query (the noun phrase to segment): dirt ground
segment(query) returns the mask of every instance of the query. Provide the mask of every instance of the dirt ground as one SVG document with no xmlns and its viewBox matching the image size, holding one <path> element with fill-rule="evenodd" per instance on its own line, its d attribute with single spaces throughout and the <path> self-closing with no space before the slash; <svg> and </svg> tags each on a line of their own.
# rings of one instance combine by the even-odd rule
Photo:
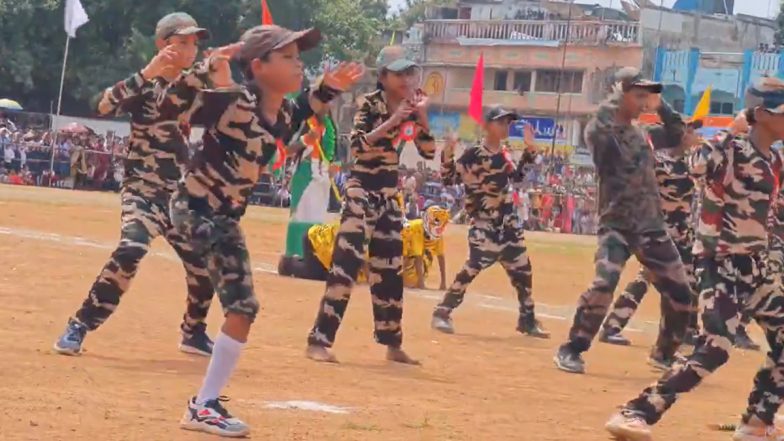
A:
<svg viewBox="0 0 784 441">
<path fill-rule="evenodd" d="M 429 329 L 430 313 L 441 292 L 411 292 L 406 296 L 405 348 L 425 364 L 419 368 L 386 363 L 383 348 L 373 343 L 371 310 L 367 288 L 358 287 L 334 349 L 342 364 L 319 365 L 303 357 L 306 333 L 315 315 L 323 284 L 279 277 L 271 273 L 284 246 L 286 210 L 251 208 L 243 223 L 256 271 L 255 283 L 263 308 L 234 378 L 225 392 L 233 398 L 227 407 L 252 425 L 254 439 L 273 440 L 441 441 L 564 440 L 608 440 L 602 426 L 616 406 L 631 398 L 659 376 L 644 363 L 649 345 L 653 342 L 658 296 L 650 294 L 634 327 L 643 331 L 629 333 L 636 346 L 622 349 L 598 343 L 586 355 L 588 375 L 569 375 L 555 370 L 551 359 L 570 322 L 569 310 L 592 278 L 593 238 L 529 233 L 528 240 L 534 268 L 534 294 L 554 339 L 547 341 L 530 339 L 515 333 L 514 294 L 500 266 L 481 274 L 470 289 L 466 302 L 455 314 L 457 334 L 448 337 Z M 157 241 L 116 314 L 101 328 L 87 337 L 84 356 L 73 358 L 52 354 L 50 347 L 82 299 L 118 239 L 119 207 L 118 195 L 0 186 L 0 348 L 0 394 L 4 399 L 0 420 L 0 440 L 77 440 L 92 437 L 108 440 L 195 440 L 217 438 L 182 431 L 176 426 L 189 396 L 196 392 L 208 360 L 177 352 L 178 328 L 185 298 L 183 270 L 165 241 Z M 735 352 L 729 364 L 694 392 L 683 397 L 655 429 L 656 440 L 729 440 L 731 435 L 708 430 L 709 423 L 736 422 L 763 354 Z M 451 226 L 447 233 L 448 281 L 463 263 L 467 250 L 464 226 Z M 344 413 L 269 408 L 270 404 L 292 400 L 309 401 L 341 407 Z M 210 312 L 209 329 L 214 334 L 221 321 L 220 307 Z M 622 284 L 633 276 L 638 264 L 629 263 Z M 435 274 L 428 285 L 438 286 Z"/>
</svg>

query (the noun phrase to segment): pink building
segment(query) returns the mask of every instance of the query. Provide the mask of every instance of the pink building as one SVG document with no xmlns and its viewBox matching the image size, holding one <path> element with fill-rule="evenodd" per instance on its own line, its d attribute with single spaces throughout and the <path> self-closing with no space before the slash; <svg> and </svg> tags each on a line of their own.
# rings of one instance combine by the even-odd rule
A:
<svg viewBox="0 0 784 441">
<path fill-rule="evenodd" d="M 643 55 L 639 23 L 625 18 L 621 11 L 605 10 L 598 17 L 594 7 L 574 5 L 570 14 L 568 3 L 520 0 L 504 2 L 473 1 L 460 3 L 457 8 L 441 8 L 429 11 L 429 19 L 411 29 L 404 43 L 424 65 L 424 88 L 433 102 L 430 118 L 435 131 L 442 131 L 449 127 L 458 130 L 463 138 L 472 139 L 476 133 L 472 123 L 465 115 L 476 62 L 481 52 L 485 55 L 484 105 L 499 104 L 510 107 L 524 115 L 538 128 L 537 139 L 543 146 L 556 144 L 556 149 L 570 151 L 581 144 L 582 129 L 602 98 L 609 77 L 621 66 L 641 66 Z"/>
</svg>

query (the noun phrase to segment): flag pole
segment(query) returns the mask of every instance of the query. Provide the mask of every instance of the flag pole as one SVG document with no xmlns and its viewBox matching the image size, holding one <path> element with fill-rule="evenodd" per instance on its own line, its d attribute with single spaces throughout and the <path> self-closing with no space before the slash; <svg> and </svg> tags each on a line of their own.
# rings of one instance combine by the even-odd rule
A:
<svg viewBox="0 0 784 441">
<path fill-rule="evenodd" d="M 69 50 L 70 35 L 66 34 L 66 41 L 60 81 L 58 100 L 56 116 L 60 117 L 64 84 L 64 80 L 66 69 Z M 50 161 L 50 174 L 53 175 L 53 167 L 58 135 L 57 130 L 53 135 L 53 142 Z M 55 127 L 55 123 L 53 120 L 52 126 L 53 130 Z"/>
</svg>

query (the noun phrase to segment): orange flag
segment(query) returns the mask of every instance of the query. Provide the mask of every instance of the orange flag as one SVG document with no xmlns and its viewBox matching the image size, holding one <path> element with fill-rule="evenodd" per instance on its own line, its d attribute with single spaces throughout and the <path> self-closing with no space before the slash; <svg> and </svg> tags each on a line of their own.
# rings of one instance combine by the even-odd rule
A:
<svg viewBox="0 0 784 441">
<path fill-rule="evenodd" d="M 266 0 L 261 0 L 262 18 L 262 25 L 269 25 L 274 24 L 274 22 Z"/>
</svg>

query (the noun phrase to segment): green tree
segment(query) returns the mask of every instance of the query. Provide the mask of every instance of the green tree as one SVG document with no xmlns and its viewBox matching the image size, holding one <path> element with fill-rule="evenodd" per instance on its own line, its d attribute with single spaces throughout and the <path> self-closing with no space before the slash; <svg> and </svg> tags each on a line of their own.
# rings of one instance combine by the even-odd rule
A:
<svg viewBox="0 0 784 441">
<path fill-rule="evenodd" d="M 775 44 L 780 46 L 784 46 L 784 2 L 780 6 L 780 11 L 776 18 L 777 30 L 774 37 Z"/>
</svg>

